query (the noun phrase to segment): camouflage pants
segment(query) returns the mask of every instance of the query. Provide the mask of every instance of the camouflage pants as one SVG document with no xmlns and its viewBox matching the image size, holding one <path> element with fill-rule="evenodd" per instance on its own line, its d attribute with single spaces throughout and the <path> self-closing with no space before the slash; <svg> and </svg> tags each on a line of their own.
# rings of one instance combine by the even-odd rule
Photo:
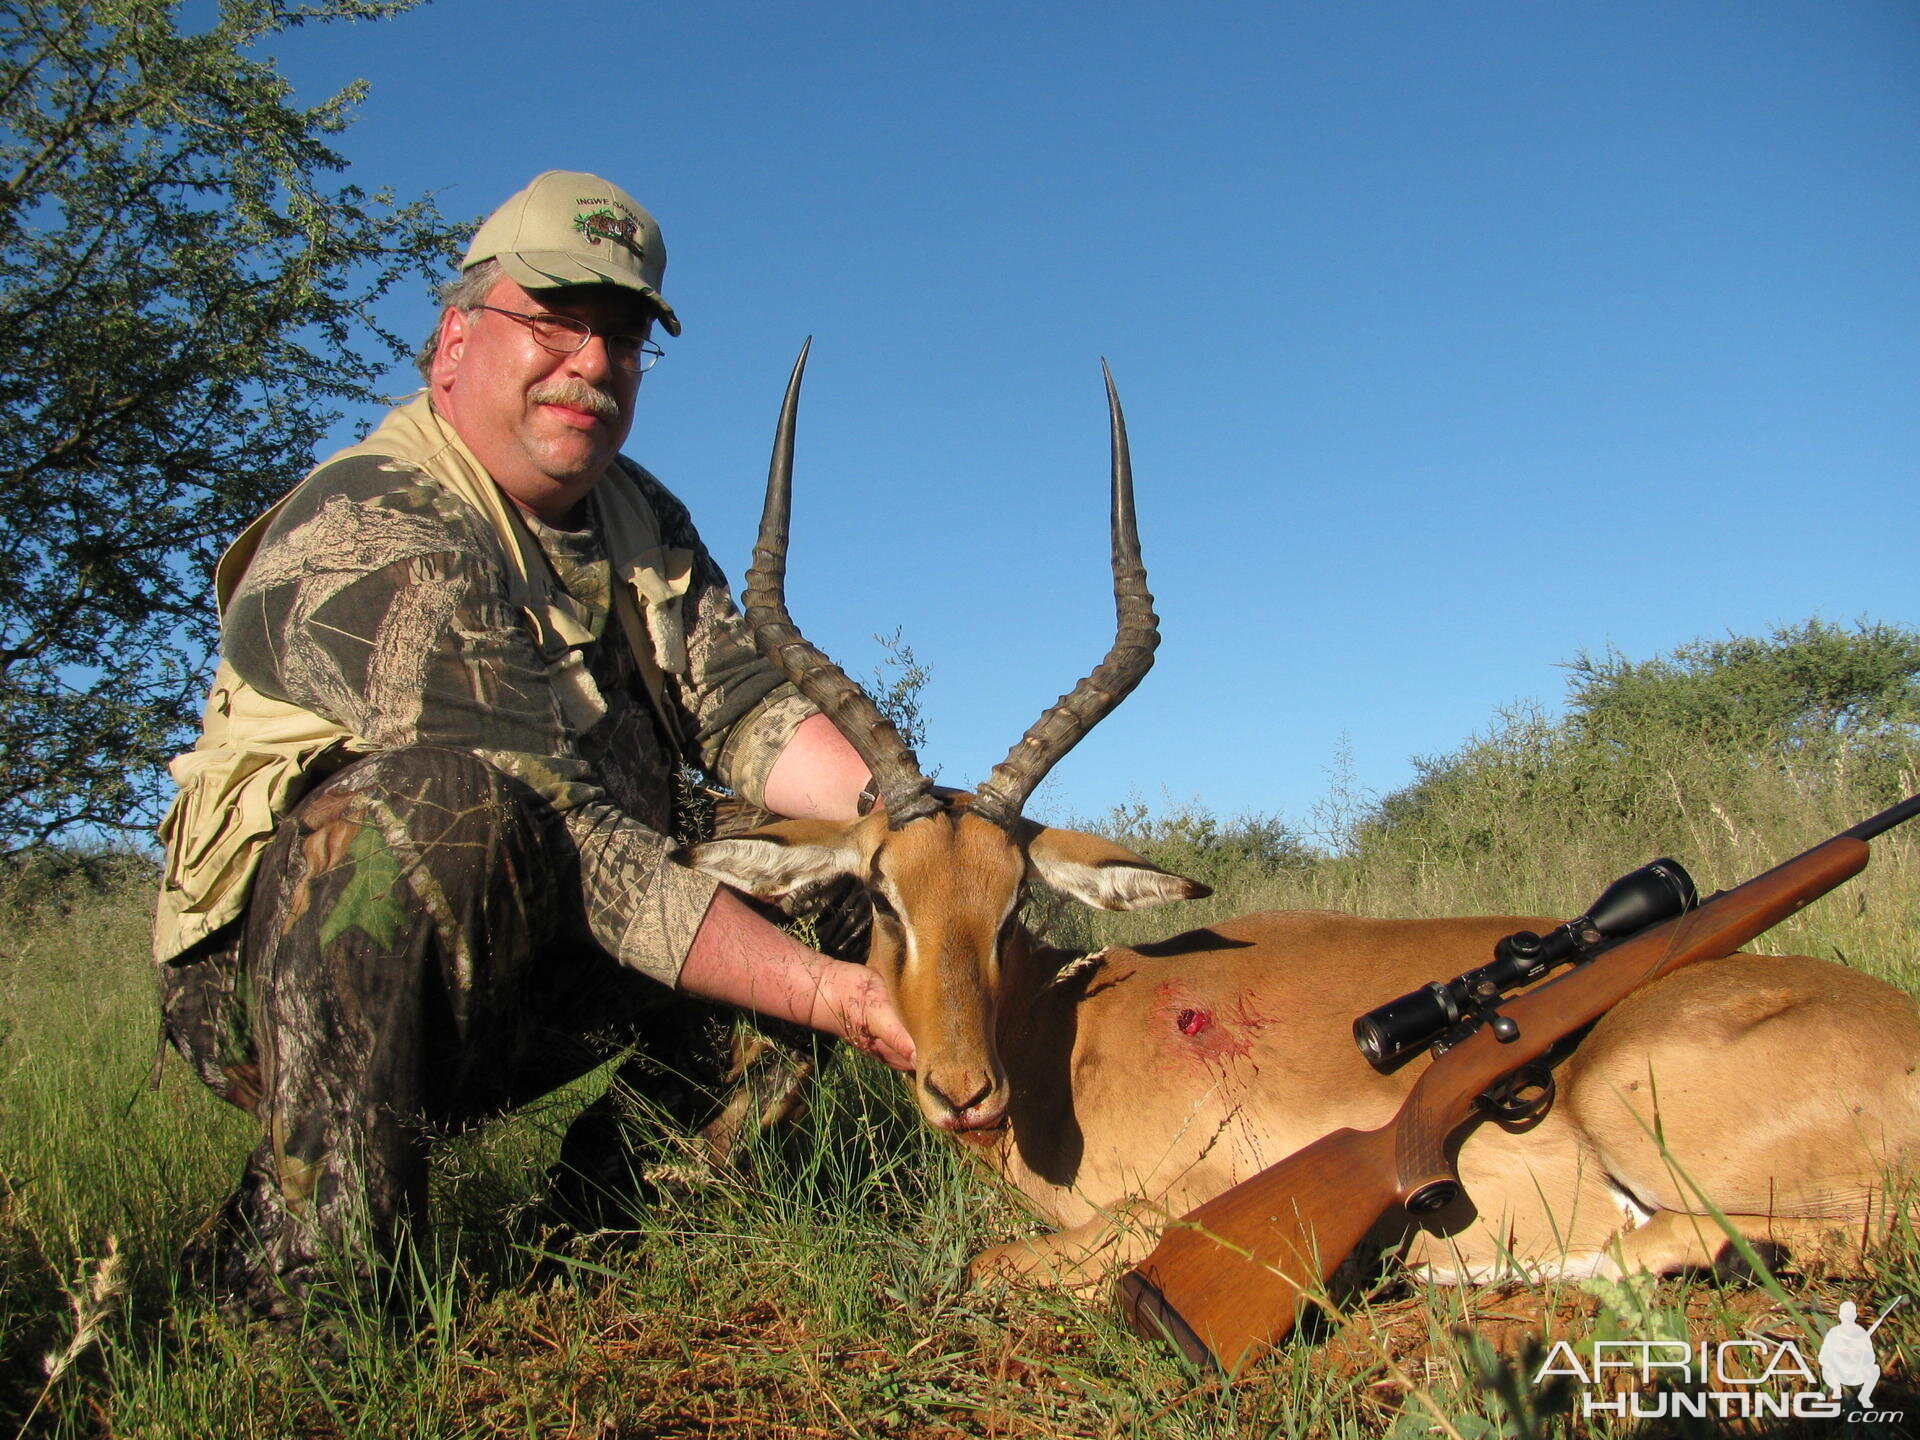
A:
<svg viewBox="0 0 1920 1440">
<path fill-rule="evenodd" d="M 638 1042 L 643 1051 L 622 1069 L 623 1087 L 690 1130 L 704 1126 L 716 1151 L 749 1123 L 767 1123 L 794 1104 L 811 1062 L 789 1044 L 732 1045 L 730 1014 L 683 996 L 616 962 L 589 939 L 562 822 L 533 793 L 465 751 L 421 746 L 381 753 L 353 764 L 309 794 L 280 828 L 261 867 L 248 916 L 229 933 L 165 968 L 161 1006 L 171 1041 L 215 1093 L 261 1118 L 265 1132 L 227 1206 L 189 1249 L 187 1264 L 226 1298 L 257 1314 L 290 1319 L 329 1268 L 369 1279 L 425 1209 L 427 1141 L 543 1096 Z M 585 1189 L 608 1177 L 608 1144 L 629 1128 L 611 1101 L 585 1113 L 563 1144 L 561 1172 Z"/>
</svg>

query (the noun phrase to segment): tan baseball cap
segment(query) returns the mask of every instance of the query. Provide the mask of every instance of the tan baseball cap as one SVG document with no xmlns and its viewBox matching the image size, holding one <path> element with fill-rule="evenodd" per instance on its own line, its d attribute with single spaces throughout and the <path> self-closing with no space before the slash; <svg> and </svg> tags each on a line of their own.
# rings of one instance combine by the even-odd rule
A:
<svg viewBox="0 0 1920 1440">
<path fill-rule="evenodd" d="M 590 173 L 554 170 L 541 174 L 488 217 L 475 234 L 461 265 L 464 270 L 491 258 L 498 261 L 508 276 L 529 291 L 584 284 L 610 283 L 639 292 L 657 309 L 659 321 L 672 336 L 681 334 L 681 323 L 659 291 L 667 260 L 660 229 L 648 212 L 624 190 Z"/>
</svg>

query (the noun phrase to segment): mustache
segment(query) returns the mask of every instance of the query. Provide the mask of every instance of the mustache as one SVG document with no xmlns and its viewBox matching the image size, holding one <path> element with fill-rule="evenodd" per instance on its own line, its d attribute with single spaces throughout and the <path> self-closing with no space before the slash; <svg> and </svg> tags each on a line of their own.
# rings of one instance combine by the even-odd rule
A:
<svg viewBox="0 0 1920 1440">
<path fill-rule="evenodd" d="M 537 404 L 555 404 L 582 411 L 608 422 L 618 421 L 620 412 L 617 402 L 605 393 L 576 376 L 542 382 L 528 391 L 528 400 Z"/>
</svg>

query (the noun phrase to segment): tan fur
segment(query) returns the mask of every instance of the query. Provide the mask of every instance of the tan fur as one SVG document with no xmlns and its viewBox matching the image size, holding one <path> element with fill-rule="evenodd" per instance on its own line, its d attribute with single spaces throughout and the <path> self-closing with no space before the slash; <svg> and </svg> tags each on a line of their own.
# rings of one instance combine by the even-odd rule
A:
<svg viewBox="0 0 1920 1440">
<path fill-rule="evenodd" d="M 1912 998 L 1862 974 L 1808 958 L 1741 955 L 1690 967 L 1636 994 L 1601 1021 L 1557 1072 L 1558 1101 L 1528 1129 L 1478 1124 L 1458 1152 L 1465 1198 L 1418 1228 L 1394 1216 L 1378 1235 L 1438 1281 L 1601 1273 L 1731 1263 L 1732 1248 L 1701 1197 L 1712 1199 L 1750 1239 L 1816 1263 L 1839 1263 L 1876 1229 L 1883 1177 L 1920 1159 L 1920 1021 Z M 1014 1091 L 1009 1129 L 973 1139 L 974 1152 L 1063 1233 L 980 1256 L 976 1274 L 1029 1273 L 1082 1284 L 1145 1256 L 1155 1234 L 1139 1223 L 1141 1197 L 1177 1216 L 1335 1128 L 1374 1128 L 1390 1118 L 1427 1061 L 1382 1076 L 1362 1059 L 1349 1034 L 1353 1017 L 1420 984 L 1484 963 L 1499 936 L 1550 923 L 1518 916 L 1418 922 L 1295 912 L 1249 916 L 1141 949 L 1112 949 L 1085 979 L 1050 988 L 1034 974 L 1001 1045 Z"/>
<path fill-rule="evenodd" d="M 1499 937 L 1556 923 L 1533 916 L 1390 921 L 1323 912 L 1273 912 L 1086 959 L 1035 950 L 1009 916 L 1024 876 L 1040 877 L 1090 903 L 1128 909 L 1200 890 L 1106 841 L 1023 823 L 1012 836 L 960 809 L 888 831 L 882 821 L 767 826 L 725 852 L 699 846 L 694 861 L 761 895 L 852 872 L 883 898 L 870 961 L 886 979 L 919 1050 L 918 1098 L 930 1121 L 953 1132 L 1058 1234 L 986 1252 L 974 1272 L 1087 1284 L 1145 1256 L 1161 1225 L 1337 1128 L 1373 1129 L 1391 1119 L 1426 1059 L 1382 1076 L 1363 1059 L 1350 1035 L 1353 1018 L 1420 985 L 1488 962 Z M 1600 1021 L 1557 1072 L 1557 1102 L 1532 1126 L 1477 1125 L 1458 1149 L 1463 1198 L 1419 1225 L 1390 1216 L 1375 1238 L 1438 1281 L 1602 1273 L 1728 1263 L 1732 1247 L 1707 1212 L 1710 1199 L 1753 1241 L 1833 1264 L 1874 1231 L 1886 1174 L 1920 1160 L 1920 1021 L 1911 997 L 1849 969 L 1801 957 L 1736 956 L 1686 968 L 1634 995 Z"/>
</svg>

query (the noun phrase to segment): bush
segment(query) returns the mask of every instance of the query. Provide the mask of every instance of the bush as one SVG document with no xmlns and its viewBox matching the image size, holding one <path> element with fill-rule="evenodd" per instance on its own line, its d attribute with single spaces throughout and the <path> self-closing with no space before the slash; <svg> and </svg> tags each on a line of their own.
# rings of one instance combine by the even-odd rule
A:
<svg viewBox="0 0 1920 1440">
<path fill-rule="evenodd" d="M 1568 710 L 1558 718 L 1533 705 L 1502 711 L 1488 730 L 1449 754 L 1416 760 L 1415 783 L 1387 797 L 1352 829 L 1351 854 L 1379 885 L 1397 874 L 1403 886 L 1439 903 L 1430 880 L 1446 872 L 1451 895 L 1475 905 L 1564 908 L 1569 884 L 1581 892 L 1619 868 L 1667 852 L 1733 879 L 1882 808 L 1915 788 L 1920 762 L 1920 633 L 1865 623 L 1848 630 L 1815 620 L 1759 637 L 1694 641 L 1646 662 L 1581 654 L 1570 665 Z"/>
</svg>

